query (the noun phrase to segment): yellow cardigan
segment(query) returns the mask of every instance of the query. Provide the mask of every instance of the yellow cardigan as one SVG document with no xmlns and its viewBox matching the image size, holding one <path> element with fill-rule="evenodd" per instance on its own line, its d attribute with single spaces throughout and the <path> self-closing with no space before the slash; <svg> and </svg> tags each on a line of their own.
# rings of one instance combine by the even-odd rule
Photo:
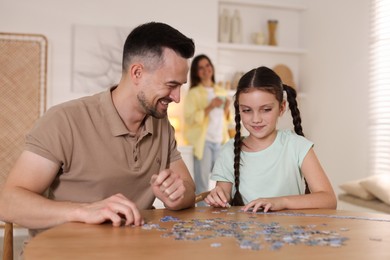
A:
<svg viewBox="0 0 390 260">
<path fill-rule="evenodd" d="M 209 121 L 209 117 L 205 115 L 205 108 L 209 105 L 208 98 L 208 93 L 206 89 L 203 85 L 199 85 L 192 88 L 190 88 L 186 97 L 184 104 L 184 118 L 185 122 L 184 127 L 184 137 L 186 141 L 189 145 L 193 146 L 194 155 L 198 160 L 202 159 L 203 155 L 204 148 L 207 129 Z M 229 118 L 224 117 L 223 142 L 224 143 L 229 139 L 228 128 Z M 216 96 L 222 96 L 227 97 L 227 91 L 223 88 L 215 84 L 214 88 Z"/>
</svg>

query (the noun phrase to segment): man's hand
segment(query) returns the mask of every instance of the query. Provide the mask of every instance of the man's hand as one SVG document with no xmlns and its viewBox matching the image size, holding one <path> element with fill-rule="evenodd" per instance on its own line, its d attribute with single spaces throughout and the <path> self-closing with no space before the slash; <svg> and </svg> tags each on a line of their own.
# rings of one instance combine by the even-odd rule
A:
<svg viewBox="0 0 390 260">
<path fill-rule="evenodd" d="M 162 171 L 157 175 L 153 175 L 151 179 L 151 184 L 153 191 L 157 198 L 158 198 L 168 207 L 173 207 L 183 199 L 186 189 L 184 183 L 179 174 L 174 173 L 171 169 L 167 169 Z"/>
<path fill-rule="evenodd" d="M 131 225 L 133 224 L 137 226 L 143 225 L 144 221 L 139 211 L 134 202 L 131 201 L 121 194 L 117 194 L 101 201 L 96 202 L 87 204 L 82 204 L 78 209 L 76 215 L 77 215 L 76 220 L 82 222 L 90 224 L 100 224 L 108 220 L 112 222 L 113 226 L 120 226 L 122 223 L 122 219 L 125 219 L 125 225 Z M 74 221 L 72 218 L 70 221 Z"/>
</svg>

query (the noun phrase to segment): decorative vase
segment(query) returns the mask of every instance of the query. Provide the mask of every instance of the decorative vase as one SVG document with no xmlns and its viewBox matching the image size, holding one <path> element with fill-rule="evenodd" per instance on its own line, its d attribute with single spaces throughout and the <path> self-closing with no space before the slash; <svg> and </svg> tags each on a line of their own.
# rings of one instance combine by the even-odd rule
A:
<svg viewBox="0 0 390 260">
<path fill-rule="evenodd" d="M 256 32 L 255 34 L 254 32 L 252 36 L 253 42 L 254 43 L 258 45 L 264 45 L 265 43 L 265 37 L 263 33 L 261 32 Z"/>
<path fill-rule="evenodd" d="M 219 42 L 229 42 L 230 38 L 231 28 L 230 28 L 231 26 L 229 10 L 225 8 L 224 8 L 221 13 L 219 19 Z"/>
<path fill-rule="evenodd" d="M 235 10 L 232 18 L 231 29 L 231 42 L 234 43 L 241 43 L 242 41 L 242 26 L 240 14 L 238 10 Z"/>
<path fill-rule="evenodd" d="M 277 45 L 276 34 L 278 22 L 277 20 L 268 20 L 268 25 L 269 39 L 268 44 L 272 46 L 276 46 Z"/>
</svg>

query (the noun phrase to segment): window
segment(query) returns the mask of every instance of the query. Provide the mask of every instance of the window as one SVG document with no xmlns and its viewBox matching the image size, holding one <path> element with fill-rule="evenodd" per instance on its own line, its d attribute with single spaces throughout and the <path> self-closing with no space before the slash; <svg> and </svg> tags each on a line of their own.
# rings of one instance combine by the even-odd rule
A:
<svg viewBox="0 0 390 260">
<path fill-rule="evenodd" d="M 371 174 L 375 174 L 390 173 L 390 1 L 386 0 L 371 0 L 371 24 L 370 47 L 370 78 L 369 101 L 369 117 L 370 127 L 369 131 L 370 137 L 370 156 Z"/>
</svg>

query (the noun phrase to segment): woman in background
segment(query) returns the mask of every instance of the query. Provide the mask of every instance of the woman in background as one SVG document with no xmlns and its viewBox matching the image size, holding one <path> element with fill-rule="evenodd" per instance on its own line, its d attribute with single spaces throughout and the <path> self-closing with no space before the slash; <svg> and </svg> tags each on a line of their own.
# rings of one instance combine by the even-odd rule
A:
<svg viewBox="0 0 390 260">
<path fill-rule="evenodd" d="M 211 179 L 217 181 L 216 186 L 205 199 L 205 202 L 214 207 L 228 207 L 230 202 L 232 205 L 243 206 L 244 211 L 255 211 L 262 209 L 266 212 L 270 210 L 275 211 L 286 209 L 328 208 L 335 209 L 337 204 L 334 191 L 313 149 L 313 143 L 303 136 L 300 114 L 296 99 L 296 92 L 293 88 L 283 84 L 278 75 L 268 67 L 259 67 L 248 72 L 239 81 L 234 103 L 235 111 L 236 133 L 235 138 L 226 143 L 222 148 L 212 173 Z M 283 98 L 285 90 L 287 99 L 294 123 L 294 131 L 288 130 L 280 130 L 276 128 L 279 117 L 285 112 L 287 103 Z M 249 136 L 241 136 L 241 123 L 249 132 Z M 304 181 L 307 180 L 307 188 Z"/>
<path fill-rule="evenodd" d="M 228 132 L 229 110 L 230 100 L 225 89 L 215 83 L 214 67 L 210 59 L 206 55 L 202 54 L 195 57 L 192 62 L 190 70 L 190 87 L 184 103 L 184 115 L 185 121 L 184 132 L 184 136 L 188 144 L 193 146 L 194 158 L 194 176 L 197 194 L 209 190 L 209 177 L 221 145 L 229 139 Z"/>
</svg>

